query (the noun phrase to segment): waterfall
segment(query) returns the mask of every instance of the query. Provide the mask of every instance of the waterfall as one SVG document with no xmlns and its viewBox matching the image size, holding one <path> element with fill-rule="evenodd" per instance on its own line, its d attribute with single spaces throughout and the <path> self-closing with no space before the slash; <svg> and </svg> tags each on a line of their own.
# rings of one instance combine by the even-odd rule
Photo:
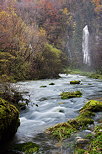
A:
<svg viewBox="0 0 102 154">
<path fill-rule="evenodd" d="M 83 63 L 89 65 L 90 67 L 91 63 L 90 59 L 89 46 L 89 32 L 87 24 L 83 29 L 83 39 L 82 44 L 83 58 Z"/>
</svg>

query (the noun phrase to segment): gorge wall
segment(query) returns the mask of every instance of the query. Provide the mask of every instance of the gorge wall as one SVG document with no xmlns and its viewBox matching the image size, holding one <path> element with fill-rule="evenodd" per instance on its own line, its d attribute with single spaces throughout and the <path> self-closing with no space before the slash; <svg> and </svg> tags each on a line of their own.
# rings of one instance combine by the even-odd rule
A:
<svg viewBox="0 0 102 154">
<path fill-rule="evenodd" d="M 68 1 L 67 4 L 68 7 L 72 13 L 73 16 L 76 24 L 74 33 L 73 34 L 70 38 L 71 42 L 70 44 L 70 48 L 72 55 L 72 65 L 75 65 L 76 67 L 80 67 L 80 64 L 83 64 L 83 57 L 82 46 L 82 42 L 83 28 L 87 25 L 88 25 L 89 33 L 90 33 L 89 42 L 89 47 L 91 60 L 92 62 L 91 67 L 96 68 L 94 69 L 98 70 L 96 69 L 100 67 L 98 66 L 102 64 L 101 61 L 102 57 L 101 50 L 102 48 L 101 43 L 102 39 L 101 30 L 101 24 L 102 18 L 101 13 L 102 9 L 102 2 L 100 1 L 97 5 L 91 0 L 85 1 L 87 0 L 71 0 L 73 1 Z M 102 69 L 102 68 L 100 69 L 101 71 Z"/>
</svg>

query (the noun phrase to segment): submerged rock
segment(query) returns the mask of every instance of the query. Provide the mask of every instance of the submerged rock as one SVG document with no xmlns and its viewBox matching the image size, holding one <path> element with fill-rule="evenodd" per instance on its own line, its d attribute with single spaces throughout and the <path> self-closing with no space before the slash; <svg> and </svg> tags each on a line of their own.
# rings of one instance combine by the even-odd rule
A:
<svg viewBox="0 0 102 154">
<path fill-rule="evenodd" d="M 12 105 L 8 102 L 1 98 L 0 99 L 0 143 L 3 143 L 7 141 L 16 133 L 17 129 L 20 124 L 19 117 L 19 112 L 16 107 Z"/>
</svg>

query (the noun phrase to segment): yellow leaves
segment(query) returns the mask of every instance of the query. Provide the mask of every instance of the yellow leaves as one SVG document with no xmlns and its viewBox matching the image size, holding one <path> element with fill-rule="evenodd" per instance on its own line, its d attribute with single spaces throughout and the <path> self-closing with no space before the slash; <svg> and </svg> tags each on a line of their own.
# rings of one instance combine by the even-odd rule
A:
<svg viewBox="0 0 102 154">
<path fill-rule="evenodd" d="M 102 12 L 102 5 L 98 5 L 95 9 L 95 10 L 97 13 L 100 12 L 98 13 Z"/>
<path fill-rule="evenodd" d="M 69 10 L 66 8 L 65 7 L 62 11 L 63 14 L 68 15 L 69 14 Z"/>
<path fill-rule="evenodd" d="M 40 36 L 46 36 L 46 30 L 45 30 L 42 28 L 40 28 L 39 33 Z"/>
<path fill-rule="evenodd" d="M 5 17 L 9 17 L 9 14 L 5 11 L 1 11 L 0 14 L 0 19 L 4 18 Z"/>
</svg>

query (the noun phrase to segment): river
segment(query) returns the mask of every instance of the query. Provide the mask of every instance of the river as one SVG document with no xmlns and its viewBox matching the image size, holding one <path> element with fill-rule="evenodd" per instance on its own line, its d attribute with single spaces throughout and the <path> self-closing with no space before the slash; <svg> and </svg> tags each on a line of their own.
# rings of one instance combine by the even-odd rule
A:
<svg viewBox="0 0 102 154">
<path fill-rule="evenodd" d="M 79 114 L 78 112 L 79 110 L 85 103 L 87 101 L 90 99 L 96 99 L 96 100 L 102 97 L 102 81 L 95 79 L 91 79 L 85 76 L 75 75 L 70 75 L 60 74 L 61 78 L 57 79 L 50 79 L 31 81 L 19 82 L 15 84 L 14 85 L 18 91 L 22 92 L 23 97 L 28 99 L 30 100 L 29 105 L 28 105 L 26 110 L 22 111 L 20 115 L 20 120 L 21 124 L 15 136 L 15 137 L 14 141 L 17 143 L 21 143 L 31 141 L 35 142 L 42 146 L 42 150 L 43 152 L 45 147 L 46 154 L 57 154 L 57 153 L 61 154 L 61 148 L 59 151 L 59 148 L 56 149 L 53 144 L 53 141 L 49 141 L 49 140 L 45 134 L 43 133 L 46 129 L 47 128 L 56 124 L 59 123 L 67 121 L 67 120 L 75 117 Z M 65 100 L 61 100 L 60 96 L 60 92 L 61 93 L 65 91 L 80 91 L 83 93 L 82 97 L 78 98 L 73 98 Z M 71 85 L 69 82 L 73 80 L 80 80 L 82 84 L 75 85 Z M 50 83 L 54 83 L 54 85 L 49 85 Z M 65 153 L 68 154 L 64 150 L 63 154 Z M 48 86 L 46 87 L 40 87 L 42 86 Z"/>
</svg>

